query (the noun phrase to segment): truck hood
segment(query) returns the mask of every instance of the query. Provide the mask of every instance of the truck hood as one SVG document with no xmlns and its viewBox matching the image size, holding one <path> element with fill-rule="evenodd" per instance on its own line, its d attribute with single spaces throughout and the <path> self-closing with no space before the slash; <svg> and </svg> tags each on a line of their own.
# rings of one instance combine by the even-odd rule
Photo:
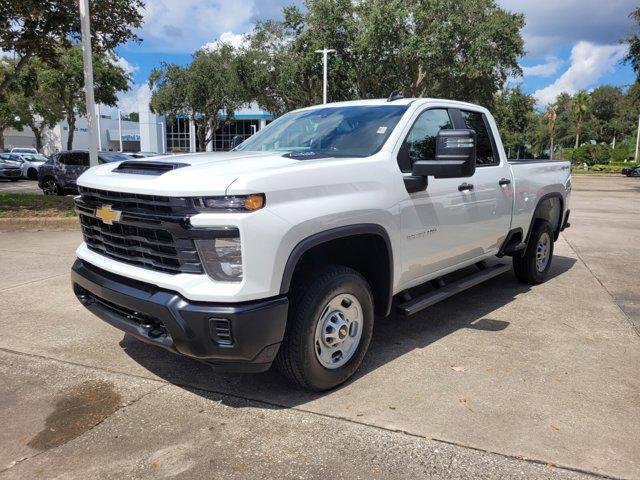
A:
<svg viewBox="0 0 640 480">
<path fill-rule="evenodd" d="M 86 187 L 111 191 L 170 196 L 224 195 L 229 185 L 243 174 L 259 172 L 299 164 L 299 160 L 283 157 L 280 153 L 268 152 L 216 152 L 155 157 L 103 164 L 89 169 L 78 178 L 77 184 Z M 153 164 L 177 164 L 175 169 L 154 174 L 146 174 L 142 172 L 130 173 L 118 170 L 121 164 L 132 162 L 136 164 L 147 162 Z"/>
</svg>

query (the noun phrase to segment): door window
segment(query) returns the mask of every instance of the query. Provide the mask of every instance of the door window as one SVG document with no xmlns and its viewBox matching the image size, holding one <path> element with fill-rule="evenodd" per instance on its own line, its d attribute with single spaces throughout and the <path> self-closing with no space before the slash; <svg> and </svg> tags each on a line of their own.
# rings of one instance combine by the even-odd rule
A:
<svg viewBox="0 0 640 480">
<path fill-rule="evenodd" d="M 438 132 L 443 129 L 452 129 L 453 125 L 447 109 L 429 109 L 420 114 L 420 115 L 413 125 L 405 141 L 408 152 L 408 164 L 401 164 L 400 167 L 403 172 L 410 172 L 414 162 L 420 160 L 434 160 L 436 152 L 436 140 Z M 399 163 L 407 163 L 406 156 L 404 161 L 400 156 Z"/>
<path fill-rule="evenodd" d="M 476 165 L 481 166 L 498 165 L 500 161 L 493 148 L 492 140 L 485 121 L 484 115 L 481 113 L 461 110 L 461 113 L 464 124 L 466 128 L 474 130 L 476 132 L 477 142 L 477 156 Z"/>
<path fill-rule="evenodd" d="M 72 158 L 72 154 L 60 154 L 58 157 L 58 163 L 65 165 L 72 165 L 73 163 Z"/>
</svg>

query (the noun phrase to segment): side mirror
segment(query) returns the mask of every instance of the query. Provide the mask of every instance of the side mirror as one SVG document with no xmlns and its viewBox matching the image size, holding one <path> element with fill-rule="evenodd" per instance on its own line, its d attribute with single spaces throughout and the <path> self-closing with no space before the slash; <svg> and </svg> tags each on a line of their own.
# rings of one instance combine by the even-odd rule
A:
<svg viewBox="0 0 640 480">
<path fill-rule="evenodd" d="M 232 140 L 231 145 L 231 149 L 235 148 L 240 145 L 244 141 L 244 137 L 241 135 L 235 135 Z"/>
<path fill-rule="evenodd" d="M 434 176 L 434 178 L 459 178 L 472 176 L 475 173 L 477 148 L 476 141 L 476 134 L 474 130 L 466 129 L 450 129 L 438 131 L 436 140 L 436 156 L 435 160 L 420 160 L 413 163 L 412 170 L 412 175 L 425 177 L 430 176 Z"/>
</svg>

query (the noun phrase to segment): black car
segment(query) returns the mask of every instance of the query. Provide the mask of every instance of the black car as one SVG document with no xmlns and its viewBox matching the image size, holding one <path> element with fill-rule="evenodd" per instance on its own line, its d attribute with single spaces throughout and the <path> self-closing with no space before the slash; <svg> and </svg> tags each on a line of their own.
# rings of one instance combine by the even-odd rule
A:
<svg viewBox="0 0 640 480">
<path fill-rule="evenodd" d="M 89 168 L 89 151 L 75 150 L 55 154 L 38 170 L 38 185 L 43 191 L 45 195 L 63 195 L 69 192 L 77 192 L 76 179 L 85 171 Z M 98 163 L 107 163 L 131 159 L 131 157 L 119 152 L 102 151 L 98 152 Z"/>
<path fill-rule="evenodd" d="M 629 177 L 640 177 L 640 164 L 639 166 L 635 166 L 622 169 L 622 174 L 623 174 Z"/>
</svg>

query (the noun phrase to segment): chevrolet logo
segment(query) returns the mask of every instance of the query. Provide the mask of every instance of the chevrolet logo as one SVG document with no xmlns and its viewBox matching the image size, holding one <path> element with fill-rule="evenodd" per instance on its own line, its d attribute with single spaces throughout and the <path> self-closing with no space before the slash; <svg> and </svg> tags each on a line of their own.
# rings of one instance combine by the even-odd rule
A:
<svg viewBox="0 0 640 480">
<path fill-rule="evenodd" d="M 104 205 L 95 211 L 95 215 L 102 220 L 102 222 L 108 225 L 112 225 L 114 221 L 115 222 L 119 221 L 123 212 L 117 210 L 113 210 L 110 205 Z"/>
</svg>

